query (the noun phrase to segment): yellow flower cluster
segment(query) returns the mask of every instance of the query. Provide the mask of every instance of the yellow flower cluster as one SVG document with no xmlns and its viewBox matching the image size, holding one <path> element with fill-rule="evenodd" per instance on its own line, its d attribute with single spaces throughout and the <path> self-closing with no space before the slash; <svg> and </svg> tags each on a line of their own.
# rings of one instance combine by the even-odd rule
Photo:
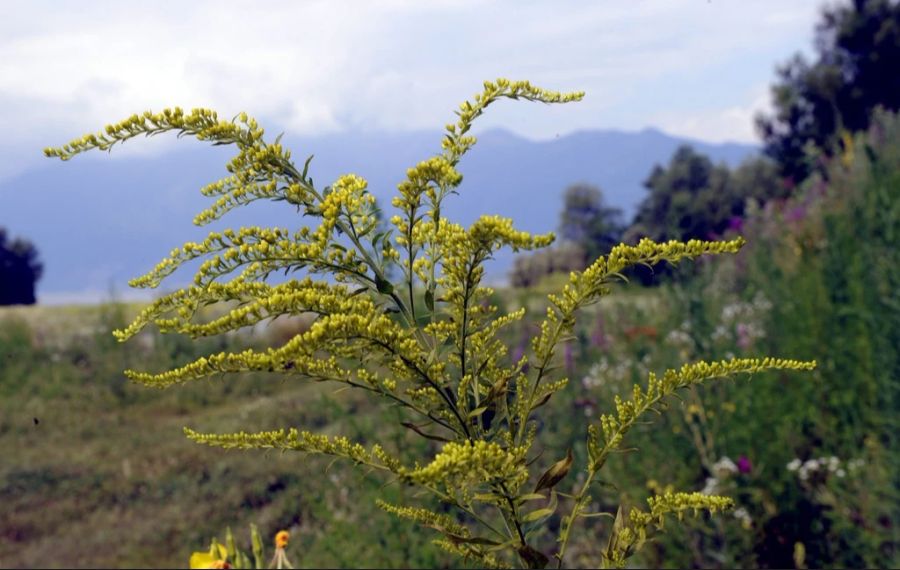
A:
<svg viewBox="0 0 900 570">
<path fill-rule="evenodd" d="M 126 374 L 130 379 L 146 384 L 160 387 L 218 374 L 251 371 L 265 371 L 295 374 L 347 383 L 364 372 L 349 369 L 340 362 L 339 357 L 358 356 L 367 352 L 382 355 L 386 358 L 399 360 L 408 375 L 422 374 L 423 353 L 409 332 L 386 315 L 380 313 L 370 300 L 358 296 L 347 301 L 355 305 L 354 312 L 329 314 L 317 319 L 306 332 L 299 334 L 281 347 L 260 352 L 248 350 L 238 353 L 223 352 L 200 358 L 184 366 L 158 374 L 152 374 L 127 370 Z M 372 370 L 367 372 L 365 383 L 371 385 L 375 382 Z M 326 358 L 317 352 L 327 350 L 332 355 Z"/>
<path fill-rule="evenodd" d="M 242 432 L 231 434 L 204 434 L 184 427 L 185 436 L 193 441 L 206 445 L 228 449 L 266 449 L 289 450 L 334 456 L 349 459 L 357 463 L 385 470 L 396 471 L 400 463 L 391 457 L 377 444 L 370 451 L 360 444 L 352 442 L 345 437 L 339 436 L 331 437 L 298 430 L 293 428 L 253 433 Z"/>
<path fill-rule="evenodd" d="M 106 126 L 102 132 L 86 135 L 58 148 L 48 148 L 43 151 L 46 156 L 67 160 L 78 154 L 92 149 L 109 150 L 116 144 L 139 135 L 149 136 L 172 130 L 204 140 L 251 145 L 262 138 L 264 132 L 253 119 L 249 119 L 245 114 L 241 114 L 240 121 L 245 126 L 240 126 L 234 121 L 219 120 L 216 112 L 208 109 L 197 108 L 187 114 L 179 107 L 164 109 L 160 114 L 147 111 L 142 114 L 135 114 L 120 122 Z"/>
<path fill-rule="evenodd" d="M 709 511 L 712 515 L 716 512 L 733 508 L 734 504 L 730 498 L 694 493 L 676 493 L 668 492 L 648 498 L 649 513 L 636 508 L 630 510 L 627 522 L 618 517 L 604 557 L 606 565 L 624 569 L 628 558 L 647 541 L 649 530 L 663 530 L 666 515 L 675 514 L 680 521 L 685 512 L 692 510 L 696 516 L 702 511 Z"/>
<path fill-rule="evenodd" d="M 481 484 L 493 482 L 507 482 L 515 488 L 521 485 L 529 476 L 524 463 L 524 449 L 516 449 L 508 451 L 496 443 L 483 440 L 472 441 L 468 440 L 462 443 L 452 442 L 445 444 L 441 451 L 429 465 L 412 470 L 404 469 L 400 474 L 407 480 L 427 485 L 442 484 L 449 488 L 458 490 Z"/>
<path fill-rule="evenodd" d="M 366 191 L 367 183 L 362 177 L 351 174 L 341 176 L 324 196 L 318 211 L 322 217 L 323 221 L 316 233 L 317 241 L 322 244 L 332 233 L 342 214 L 349 223 L 352 229 L 357 235 L 363 235 L 373 230 L 378 223 L 372 212 L 375 204 L 375 198 Z"/>
<path fill-rule="evenodd" d="M 692 510 L 696 516 L 702 511 L 708 511 L 712 514 L 733 508 L 734 502 L 731 498 L 704 494 L 697 492 L 687 493 L 681 492 L 677 493 L 667 492 L 661 495 L 652 496 L 647 500 L 650 510 L 648 522 L 653 521 L 659 528 L 663 527 L 664 516 L 668 514 L 675 514 L 680 520 L 686 511 Z M 641 519 L 636 510 L 632 510 L 631 520 Z"/>
<path fill-rule="evenodd" d="M 469 538 L 471 534 L 468 528 L 460 524 L 454 519 L 447 515 L 436 513 L 427 509 L 393 505 L 377 498 L 376 503 L 381 509 L 398 517 L 413 521 L 421 525 L 462 538 Z"/>
<path fill-rule="evenodd" d="M 473 560 L 477 563 L 476 567 L 491 569 L 504 569 L 513 567 L 479 545 L 463 543 L 455 540 L 449 540 L 439 539 L 431 542 L 444 550 L 465 560 Z"/>
<path fill-rule="evenodd" d="M 338 276 L 361 276 L 357 252 L 339 246 L 329 247 L 329 240 L 334 227 L 334 221 L 322 221 L 321 226 L 313 232 L 306 228 L 302 228 L 292 236 L 286 229 L 277 228 L 241 227 L 238 232 L 228 229 L 221 233 L 212 232 L 201 242 L 188 242 L 181 247 L 173 249 L 170 254 L 146 274 L 129 282 L 133 288 L 156 288 L 164 278 L 176 271 L 180 266 L 189 261 L 207 256 L 194 276 L 194 284 L 200 287 L 206 287 L 217 279 L 230 274 L 242 267 L 246 267 L 246 273 L 240 276 L 244 280 L 259 274 L 266 274 L 276 270 L 306 268 L 311 271 L 332 273 Z"/>
<path fill-rule="evenodd" d="M 601 467 L 609 453 L 618 448 L 625 435 L 640 416 L 677 390 L 692 385 L 699 384 L 709 379 L 725 377 L 741 373 L 753 373 L 765 370 L 813 370 L 817 362 L 772 358 L 736 358 L 711 363 L 699 362 L 682 366 L 679 370 L 666 370 L 661 379 L 651 372 L 646 390 L 642 389 L 638 384 L 634 386 L 631 399 L 627 401 L 615 396 L 616 415 L 603 414 L 600 419 L 603 442 L 595 428 L 589 432 L 588 449 L 593 463 L 591 468 L 596 471 Z"/>
<path fill-rule="evenodd" d="M 571 329 L 574 323 L 573 316 L 578 309 L 597 300 L 601 296 L 609 293 L 608 285 L 614 278 L 620 278 L 622 270 L 635 265 L 665 262 L 676 263 L 686 258 L 691 259 L 707 254 L 735 253 L 745 244 L 742 238 L 722 242 L 695 240 L 684 242 L 672 241 L 660 243 L 644 238 L 635 246 L 623 244 L 614 247 L 608 255 L 600 257 L 583 272 L 574 272 L 560 294 L 549 296 L 551 303 L 546 320 L 541 325 L 541 333 L 533 342 L 533 348 L 539 359 L 548 360 L 561 334 Z"/>
<path fill-rule="evenodd" d="M 327 314 L 352 310 L 360 304 L 365 304 L 364 300 L 350 300 L 347 287 L 315 281 L 308 277 L 300 281 L 293 280 L 274 286 L 259 282 L 235 281 L 224 283 L 213 282 L 206 287 L 189 287 L 161 297 L 142 310 L 129 326 L 113 333 L 119 341 L 123 341 L 133 336 L 149 324 L 154 324 L 163 332 L 178 332 L 196 337 L 218 334 L 244 327 L 281 314 L 298 314 L 308 312 Z M 198 307 L 215 301 L 226 302 L 235 301 L 243 304 L 210 323 L 198 324 L 190 322 Z M 174 312 L 176 316 L 166 317 Z"/>
<path fill-rule="evenodd" d="M 476 142 L 475 137 L 466 136 L 472 124 L 484 111 L 488 106 L 502 98 L 514 99 L 522 99 L 530 101 L 548 103 L 564 103 L 580 101 L 584 97 L 584 92 L 561 93 L 534 86 L 529 81 L 511 81 L 503 77 L 493 82 L 489 81 L 484 82 L 482 92 L 474 96 L 474 100 L 462 103 L 456 113 L 459 117 L 457 122 L 446 126 L 447 134 L 442 143 L 446 155 L 451 163 L 455 164 Z"/>
</svg>

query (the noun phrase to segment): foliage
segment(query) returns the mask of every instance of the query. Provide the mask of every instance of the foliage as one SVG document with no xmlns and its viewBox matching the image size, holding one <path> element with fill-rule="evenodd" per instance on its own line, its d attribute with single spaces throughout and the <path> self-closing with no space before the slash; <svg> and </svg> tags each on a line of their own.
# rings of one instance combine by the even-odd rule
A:
<svg viewBox="0 0 900 570">
<path fill-rule="evenodd" d="M 750 158 L 733 171 L 724 165 L 714 165 L 708 157 L 685 145 L 677 149 L 666 167 L 656 166 L 644 184 L 649 192 L 639 206 L 633 222 L 626 235 L 626 239 L 634 240 L 645 235 L 657 240 L 674 239 L 710 239 L 723 234 L 729 229 L 733 229 L 743 215 L 747 201 L 762 203 L 783 196 L 783 191 L 775 173 L 774 165 L 768 159 Z"/>
<path fill-rule="evenodd" d="M 560 224 L 560 234 L 563 240 L 574 242 L 582 247 L 588 259 L 594 259 L 608 252 L 621 241 L 622 227 L 621 210 L 607 205 L 599 188 L 586 184 L 576 184 L 568 187 L 564 193 Z"/>
<path fill-rule="evenodd" d="M 778 79 L 772 90 L 775 109 L 773 115 L 757 117 L 757 124 L 765 142 L 766 153 L 777 161 L 781 173 L 796 184 L 806 178 L 816 167 L 814 161 L 817 149 L 829 155 L 840 151 L 843 131 L 851 133 L 864 130 L 869 126 L 873 110 L 879 105 L 891 111 L 900 109 L 900 78 L 896 72 L 900 65 L 900 5 L 894 0 L 854 0 L 850 2 L 825 7 L 816 29 L 815 45 L 816 57 L 813 63 L 798 54 L 777 70 Z"/>
<path fill-rule="evenodd" d="M 587 257 L 583 248 L 578 244 L 571 242 L 562 242 L 545 249 L 517 256 L 510 274 L 510 284 L 514 287 L 524 288 L 536 285 L 544 278 L 550 275 L 560 273 L 568 274 L 585 266 Z"/>
<path fill-rule="evenodd" d="M 337 430 L 354 440 L 375 432 L 413 453 L 425 453 L 428 447 L 410 430 L 385 423 L 378 403 L 352 391 L 335 392 L 328 384 L 265 381 L 262 375 L 251 375 L 234 382 L 200 382 L 170 390 L 148 390 L 123 378 L 121 370 L 126 367 L 171 368 L 213 351 L 263 347 L 279 343 L 307 327 L 309 319 L 286 319 L 233 335 L 197 340 L 145 330 L 123 349 L 108 332 L 124 326 L 141 310 L 142 305 L 103 304 L 99 305 L 0 308 L 0 445 L 7 460 L 0 462 L 0 560 L 10 567 L 186 567 L 190 551 L 207 549 L 210 536 L 220 536 L 224 523 L 240 528 L 255 523 L 265 538 L 286 527 L 291 533 L 290 562 L 309 567 L 448 567 L 451 557 L 431 544 L 427 530 L 417 530 L 377 508 L 376 497 L 396 504 L 414 500 L 413 489 L 396 486 L 384 488 L 384 480 L 327 459 L 288 454 L 262 459 L 255 454 L 229 453 L 196 445 L 180 436 L 186 417 L 210 430 L 266 429 L 292 422 L 326 431 Z M 214 319 L 222 308 L 206 307 L 201 318 Z M 263 563 L 268 563 L 274 553 L 267 547 Z"/>
<path fill-rule="evenodd" d="M 897 537 L 894 525 L 898 515 L 895 474 L 900 455 L 897 438 L 897 379 L 900 375 L 900 312 L 896 292 L 900 286 L 900 253 L 897 248 L 900 231 L 900 143 L 900 119 L 894 114 L 875 112 L 868 131 L 846 138 L 844 153 L 826 162 L 823 176 L 813 176 L 784 208 L 760 212 L 755 230 L 761 238 L 750 254 L 749 277 L 757 287 L 766 287 L 774 302 L 773 317 L 779 324 L 768 337 L 767 343 L 822 361 L 822 390 L 807 394 L 810 405 L 802 410 L 804 439 L 796 443 L 796 456 L 807 461 L 817 456 L 864 457 L 868 464 L 858 495 L 842 504 L 849 489 L 831 480 L 832 499 L 824 498 L 819 489 L 811 488 L 800 496 L 822 510 L 829 525 L 809 538 L 806 550 L 810 565 L 896 566 Z M 791 336 L 802 327 L 806 332 L 801 339 Z M 832 543 L 854 545 L 836 551 Z"/>
<path fill-rule="evenodd" d="M 65 160 L 91 149 L 105 150 L 133 137 L 171 131 L 220 144 L 236 144 L 240 153 L 227 164 L 231 175 L 202 189 L 218 200 L 194 220 L 200 225 L 220 217 L 230 209 L 261 198 L 288 202 L 320 225 L 297 230 L 252 228 L 212 233 L 201 243 L 186 243 L 131 285 L 153 288 L 187 261 L 204 258 L 191 286 L 161 297 L 116 336 L 124 341 L 152 323 L 164 331 L 202 337 L 226 333 L 282 316 L 312 313 L 317 317 L 308 329 L 276 348 L 215 353 L 160 374 L 127 370 L 129 378 L 154 387 L 248 371 L 267 372 L 319 382 L 333 382 L 377 396 L 401 411 L 401 424 L 441 449 L 427 452 L 425 463 L 388 441 L 360 441 L 293 428 L 252 433 L 209 434 L 185 430 L 191 439 L 219 447 L 278 449 L 343 458 L 399 482 L 418 487 L 444 504 L 441 510 L 383 503 L 384 510 L 435 530 L 443 536 L 436 545 L 482 566 L 546 566 L 548 538 L 555 534 L 552 555 L 562 567 L 573 528 L 581 520 L 612 513 L 591 511 L 591 490 L 609 457 L 624 452 L 623 439 L 648 411 L 658 412 L 668 396 L 715 378 L 770 369 L 810 370 L 816 363 L 782 359 L 737 358 L 691 364 L 650 378 L 645 388 L 636 384 L 628 397 L 615 399 L 615 410 L 585 430 L 583 455 L 570 450 L 538 475 L 532 469 L 542 455 L 533 451 L 539 424 L 536 411 L 567 385 L 557 366 L 559 350 L 573 332 L 576 314 L 610 293 L 610 285 L 629 267 L 738 251 L 744 241 L 641 241 L 636 245 L 620 245 L 572 276 L 562 290 L 553 295 L 528 353 L 514 361 L 507 357 L 504 329 L 525 317 L 524 309 L 503 314 L 491 302 L 492 290 L 482 285 L 485 262 L 502 246 L 525 251 L 550 245 L 553 235 L 533 236 L 515 229 L 511 220 L 485 215 L 466 229 L 441 217 L 442 203 L 462 183 L 456 165 L 477 140 L 468 134 L 473 121 L 491 104 L 503 98 L 559 103 L 581 99 L 581 93 L 561 94 L 503 79 L 484 83 L 484 91 L 459 107 L 458 122 L 448 125 L 441 153 L 411 168 L 392 203 L 399 213 L 390 218 L 392 230 L 378 233 L 374 201 L 363 179 L 351 173 L 320 192 L 308 176 L 309 161 L 300 169 L 277 139 L 269 144 L 257 122 L 243 114 L 232 121 L 221 120 L 210 110 L 146 112 L 45 153 Z M 607 548 L 595 565 L 620 566 L 662 525 L 666 514 L 727 509 L 731 500 L 711 495 L 671 492 L 648 502 L 649 512 L 619 507 Z M 557 492 L 556 485 L 570 474 L 576 455 L 584 469 L 580 488 L 572 495 Z M 195 320 L 199 307 L 221 302 L 238 304 L 208 323 Z M 277 272 L 304 272 L 306 277 L 269 285 L 266 278 Z M 401 277 L 390 280 L 392 266 Z"/>
<path fill-rule="evenodd" d="M 696 480 L 706 491 L 733 495 L 743 519 L 718 524 L 714 533 L 698 528 L 661 539 L 658 556 L 679 566 L 790 567 L 799 551 L 807 567 L 897 567 L 897 486 L 897 379 L 900 374 L 900 322 L 895 292 L 900 283 L 900 261 L 895 243 L 900 227 L 900 203 L 897 199 L 900 168 L 900 121 L 895 115 L 876 113 L 869 131 L 851 138 L 843 155 L 826 160 L 826 173 L 806 180 L 793 197 L 750 212 L 744 229 L 753 244 L 734 259 L 707 266 L 690 280 L 661 289 L 666 305 L 676 308 L 659 330 L 663 342 L 651 350 L 654 357 L 668 362 L 703 355 L 723 357 L 777 349 L 819 362 L 812 382 L 779 382 L 738 385 L 727 392 L 710 389 L 702 401 L 694 393 L 686 397 L 683 420 L 668 437 L 658 434 L 637 443 L 648 456 L 657 456 L 681 444 L 694 451 L 683 458 L 679 476 L 670 481 Z M 748 470 L 727 458 L 747 457 Z M 621 364 L 612 357 L 605 368 L 615 370 Z M 688 558 L 684 543 L 699 545 Z M 700 458 L 700 470 L 690 464 L 692 455 Z M 650 565 L 662 563 L 651 557 Z"/>
<path fill-rule="evenodd" d="M 37 251 L 33 244 L 20 238 L 9 241 L 5 229 L 0 228 L 0 305 L 31 304 L 36 303 L 35 290 L 36 282 L 40 279 L 44 266 L 39 262 Z"/>
</svg>

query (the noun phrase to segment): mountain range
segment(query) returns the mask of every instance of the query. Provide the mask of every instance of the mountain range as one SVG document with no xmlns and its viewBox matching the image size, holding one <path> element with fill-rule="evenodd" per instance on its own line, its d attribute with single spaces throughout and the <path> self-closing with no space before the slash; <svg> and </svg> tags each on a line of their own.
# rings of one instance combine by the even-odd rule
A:
<svg viewBox="0 0 900 570">
<path fill-rule="evenodd" d="M 211 148 L 195 142 L 186 142 L 159 156 L 107 156 L 103 153 L 80 156 L 66 163 L 55 160 L 0 182 L 0 226 L 35 243 L 46 269 L 38 287 L 39 303 L 95 302 L 111 295 L 128 297 L 127 280 L 153 267 L 168 251 L 186 241 L 202 239 L 208 231 L 243 225 L 297 227 L 302 223 L 295 210 L 280 203 L 259 203 L 234 211 L 207 228 L 192 227 L 191 218 L 210 202 L 197 191 L 205 184 L 228 174 L 223 167 L 235 150 L 228 147 Z M 563 191 L 570 184 L 581 182 L 599 185 L 609 203 L 622 209 L 629 220 L 646 191 L 642 184 L 655 164 L 666 164 L 678 145 L 689 144 L 712 159 L 733 166 L 757 152 L 756 146 L 733 143 L 713 144 L 671 136 L 654 128 L 636 132 L 605 130 L 581 131 L 547 140 L 532 141 L 503 130 L 486 131 L 458 167 L 464 177 L 459 196 L 447 198 L 445 217 L 468 224 L 481 214 L 497 214 L 513 218 L 520 229 L 538 233 L 557 229 Z M 385 210 L 408 167 L 439 150 L 441 132 L 345 133 L 283 140 L 297 158 L 314 155 L 309 171 L 320 188 L 345 173 L 354 172 L 369 180 L 369 187 Z M 487 275 L 494 282 L 504 281 L 514 257 L 508 252 L 499 252 Z M 186 269 L 170 278 L 169 288 L 189 282 L 191 273 Z M 132 141 L 127 145 L 151 145 L 152 141 Z"/>
</svg>

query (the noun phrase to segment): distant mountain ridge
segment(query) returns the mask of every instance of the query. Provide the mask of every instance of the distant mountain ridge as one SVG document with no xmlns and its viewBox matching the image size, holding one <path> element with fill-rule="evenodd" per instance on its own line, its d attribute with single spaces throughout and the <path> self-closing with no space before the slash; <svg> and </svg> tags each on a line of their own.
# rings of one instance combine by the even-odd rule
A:
<svg viewBox="0 0 900 570">
<path fill-rule="evenodd" d="M 293 227 L 303 224 L 294 210 L 281 204 L 256 204 L 228 214 L 223 221 L 200 229 L 191 225 L 192 217 L 210 202 L 198 192 L 200 187 L 227 174 L 223 166 L 233 153 L 233 148 L 211 148 L 185 143 L 165 155 L 152 157 L 130 156 L 110 158 L 101 153 L 77 157 L 68 163 L 53 162 L 0 182 L 0 226 L 35 243 L 46 268 L 37 290 L 40 302 L 98 301 L 112 291 L 126 293 L 127 280 L 153 267 L 170 249 L 190 239 L 201 239 L 209 230 L 248 224 Z M 512 217 L 520 229 L 541 233 L 557 229 L 562 193 L 571 183 L 584 182 L 599 185 L 610 203 L 623 209 L 629 218 L 645 193 L 642 184 L 655 164 L 666 164 L 679 144 L 689 144 L 714 160 L 734 166 L 757 151 L 756 146 L 733 143 L 713 144 L 673 137 L 653 128 L 637 132 L 605 130 L 581 131 L 544 141 L 531 141 L 504 130 L 487 130 L 458 167 L 464 176 L 459 196 L 451 196 L 446 202 L 448 218 L 467 224 L 483 213 Z M 368 179 L 370 188 L 385 209 L 408 168 L 440 149 L 441 132 L 347 133 L 310 137 L 284 137 L 298 159 L 315 154 L 309 170 L 318 186 L 325 186 L 343 173 L 354 172 Z M 512 261 L 512 254 L 500 252 L 487 275 L 493 282 L 504 280 Z M 172 288 L 191 280 L 187 269 L 172 277 Z M 153 144 L 153 141 L 134 141 L 125 144 Z"/>
</svg>

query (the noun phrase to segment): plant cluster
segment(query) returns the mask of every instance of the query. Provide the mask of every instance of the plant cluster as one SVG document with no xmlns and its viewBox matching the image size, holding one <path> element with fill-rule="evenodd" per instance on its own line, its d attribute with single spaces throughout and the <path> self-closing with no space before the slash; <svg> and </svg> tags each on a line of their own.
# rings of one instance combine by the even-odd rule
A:
<svg viewBox="0 0 900 570">
<path fill-rule="evenodd" d="M 563 289 L 549 296 L 549 305 L 526 354 L 511 359 L 501 333 L 526 315 L 524 308 L 503 315 L 491 302 L 492 289 L 484 285 L 484 265 L 498 249 L 533 250 L 551 245 L 554 235 L 532 235 L 516 229 L 510 219 L 484 215 L 467 228 L 442 217 L 442 202 L 457 191 L 463 179 L 456 166 L 477 141 L 469 132 L 474 120 L 500 98 L 563 104 L 581 99 L 582 93 L 560 94 L 520 81 L 498 79 L 457 110 L 458 121 L 447 125 L 441 152 L 409 169 L 392 204 L 396 211 L 385 230 L 365 179 L 347 174 L 320 190 L 309 176 L 310 159 L 299 167 L 277 138 L 269 143 L 257 122 L 243 113 L 229 122 L 210 110 L 145 112 L 45 153 L 65 160 L 92 149 L 105 150 L 134 137 L 172 131 L 219 145 L 235 145 L 239 152 L 228 164 L 229 176 L 205 187 L 203 193 L 217 200 L 194 220 L 202 225 L 254 200 L 285 201 L 318 224 L 297 230 L 251 227 L 212 233 L 202 242 L 184 244 L 131 286 L 153 288 L 187 262 L 203 259 L 191 285 L 159 298 L 115 336 L 124 341 L 152 323 L 162 331 L 202 337 L 226 333 L 286 315 L 314 314 L 310 327 L 276 348 L 214 353 L 164 373 L 126 371 L 131 380 L 158 387 L 251 370 L 361 389 L 402 410 L 404 426 L 440 447 L 427 457 L 408 457 L 385 442 L 359 442 L 295 428 L 257 433 L 205 434 L 186 428 L 188 438 L 223 448 L 291 450 L 343 458 L 402 483 L 416 486 L 442 503 L 439 509 L 381 503 L 385 511 L 438 531 L 440 547 L 483 566 L 545 567 L 552 558 L 563 567 L 571 534 L 581 519 L 606 516 L 614 520 L 599 566 L 620 566 L 665 524 L 666 517 L 731 508 L 731 499 L 712 495 L 666 491 L 648 499 L 646 510 L 625 504 L 614 512 L 593 510 L 592 495 L 600 485 L 599 474 L 612 455 L 627 452 L 623 442 L 631 429 L 678 391 L 719 378 L 771 369 L 810 370 L 816 363 L 774 358 L 737 358 L 691 364 L 650 377 L 646 385 L 635 385 L 628 398 L 615 397 L 612 411 L 586 427 L 582 446 L 566 450 L 535 450 L 539 409 L 568 384 L 559 366 L 560 348 L 571 336 L 578 312 L 606 297 L 627 268 L 739 251 L 744 240 L 663 242 L 644 239 L 635 245 L 619 245 L 581 271 L 572 272 Z M 198 309 L 212 303 L 226 303 L 229 311 L 210 322 L 197 321 Z M 584 473 L 572 494 L 556 489 L 574 467 L 576 458 Z M 302 278 L 270 279 L 277 272 L 301 272 Z"/>
</svg>

